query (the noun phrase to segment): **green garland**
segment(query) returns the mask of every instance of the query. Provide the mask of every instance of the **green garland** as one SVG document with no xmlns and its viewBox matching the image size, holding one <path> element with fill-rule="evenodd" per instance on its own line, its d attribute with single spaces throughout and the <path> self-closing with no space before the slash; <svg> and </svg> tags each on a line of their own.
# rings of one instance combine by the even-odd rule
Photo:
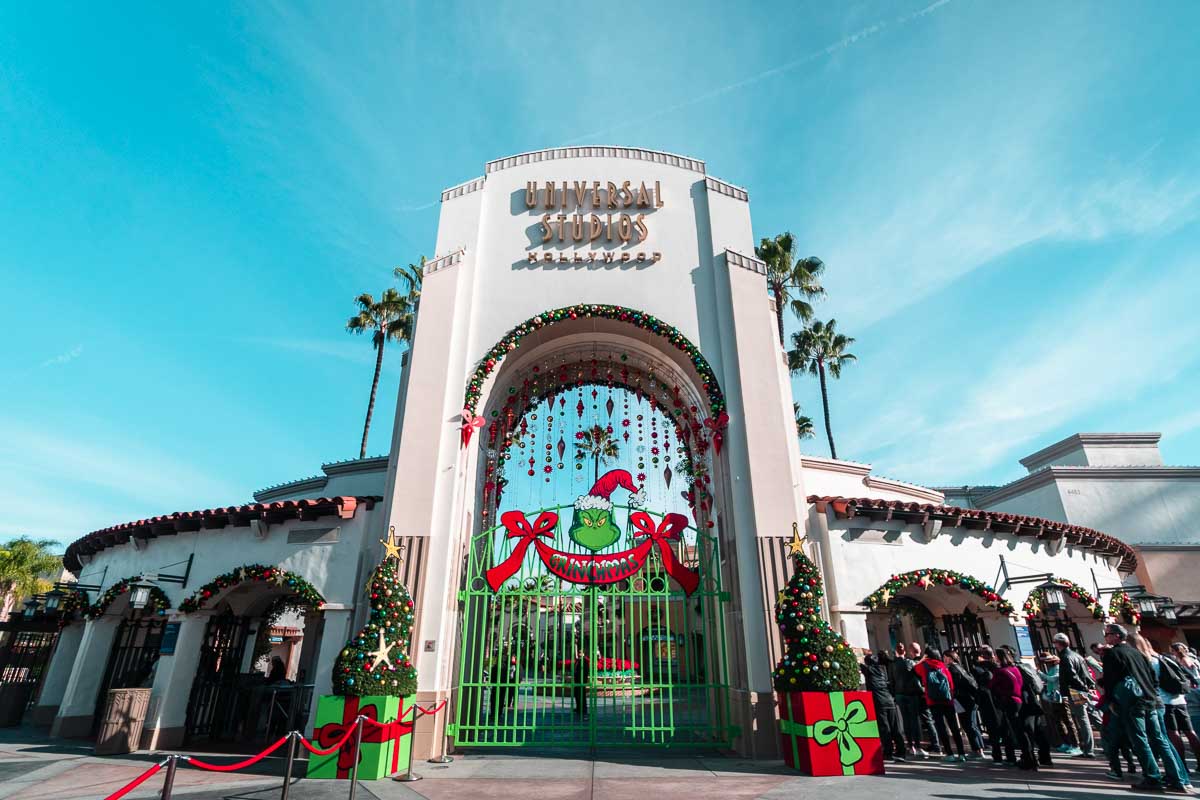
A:
<svg viewBox="0 0 1200 800">
<path fill-rule="evenodd" d="M 120 596 L 129 592 L 133 584 L 138 584 L 141 580 L 140 576 L 134 576 L 123 579 L 110 587 L 101 596 L 95 604 L 82 608 L 83 616 L 88 619 L 96 619 L 103 615 L 112 603 Z M 165 593 L 157 586 L 150 586 L 149 597 L 146 609 L 156 614 L 164 614 L 171 606 L 169 599 Z"/>
<path fill-rule="evenodd" d="M 412 599 L 398 576 L 392 558 L 385 558 L 372 574 L 369 590 L 369 615 L 367 623 L 340 653 L 334 664 L 332 678 L 334 694 L 345 696 L 408 696 L 415 693 L 417 675 L 407 653 L 414 616 Z M 386 660 L 379 658 L 378 654 L 386 655 Z"/>
<path fill-rule="evenodd" d="M 547 311 L 531 318 L 509 330 L 479 362 L 467 386 L 463 406 L 474 415 L 481 397 L 483 384 L 507 354 L 515 349 L 523 338 L 533 332 L 557 322 L 582 318 L 600 318 L 625 322 L 662 337 L 688 356 L 702 381 L 702 387 L 708 399 L 710 411 L 714 416 L 727 409 L 724 397 L 712 368 L 696 346 L 678 329 L 649 314 L 620 306 L 597 304 L 579 304 Z"/>
<path fill-rule="evenodd" d="M 1068 579 L 1052 578 L 1052 582 L 1064 588 L 1070 597 L 1085 606 L 1095 619 L 1103 620 L 1105 616 L 1103 608 L 1098 600 L 1083 588 Z M 1033 619 L 1042 609 L 1045 598 L 1045 589 L 1038 587 L 1032 591 L 1024 602 L 1022 610 L 1027 620 Z"/>
<path fill-rule="evenodd" d="M 192 613 L 202 608 L 206 602 L 224 590 L 248 581 L 271 583 L 285 590 L 288 597 L 293 599 L 296 604 L 320 610 L 326 601 L 312 584 L 300 576 L 277 567 L 258 564 L 249 564 L 219 576 L 201 587 L 181 603 L 178 609 L 183 613 Z"/>
<path fill-rule="evenodd" d="M 872 610 L 887 606 L 890 599 L 904 589 L 916 586 L 926 589 L 938 585 L 959 587 L 975 594 L 1002 613 L 1012 614 L 1014 609 L 1011 603 L 1003 599 L 991 586 L 972 577 L 952 570 L 936 569 L 920 569 L 898 575 L 891 576 L 887 582 L 860 603 Z"/>
<path fill-rule="evenodd" d="M 835 692 L 856 690 L 860 681 L 859 668 L 854 654 L 844 639 L 820 615 L 820 600 L 824 593 L 820 572 L 803 552 L 796 538 L 793 548 L 793 574 L 784 590 L 780 592 L 775 608 L 775 618 L 781 630 L 785 651 L 774 671 L 774 686 L 777 691 L 801 691 Z"/>
<path fill-rule="evenodd" d="M 77 611 L 85 616 L 89 605 L 86 592 L 78 589 L 71 589 L 66 591 L 60 601 L 58 609 L 59 621 L 59 626 L 64 627 L 71 622 L 73 616 Z"/>
<path fill-rule="evenodd" d="M 1114 593 L 1109 602 L 1108 609 L 1109 616 L 1115 619 L 1120 618 L 1127 624 L 1141 624 L 1141 614 L 1128 593 L 1122 590 Z"/>
</svg>

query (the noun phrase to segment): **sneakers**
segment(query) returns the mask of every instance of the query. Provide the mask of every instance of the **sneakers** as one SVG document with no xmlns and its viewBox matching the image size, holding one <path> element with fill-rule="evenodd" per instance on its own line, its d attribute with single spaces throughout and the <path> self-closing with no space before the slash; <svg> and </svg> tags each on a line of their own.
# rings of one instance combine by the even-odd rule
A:
<svg viewBox="0 0 1200 800">
<path fill-rule="evenodd" d="M 950 754 L 952 755 L 947 755 L 942 758 L 943 763 L 957 763 L 961 757 L 957 756 Z"/>
<path fill-rule="evenodd" d="M 964 760 L 978 761 L 983 760 L 983 755 L 979 752 L 973 752 L 966 756 Z"/>
<path fill-rule="evenodd" d="M 1165 790 L 1162 782 L 1143 779 L 1129 787 L 1131 791 L 1136 791 L 1159 792 Z"/>
<path fill-rule="evenodd" d="M 1124 781 L 1124 774 L 1110 770 L 1105 773 L 1105 777 L 1110 780 L 1117 781 Z"/>
<path fill-rule="evenodd" d="M 1065 743 L 1055 748 L 1055 752 L 1067 754 L 1071 752 L 1074 748 L 1070 745 Z"/>
<path fill-rule="evenodd" d="M 917 747 L 913 749 L 912 753 L 914 757 L 922 759 L 929 759 L 929 753 L 921 748 Z"/>
<path fill-rule="evenodd" d="M 1188 795 L 1192 794 L 1191 788 L 1180 784 L 1165 784 L 1163 788 L 1166 793 Z"/>
</svg>

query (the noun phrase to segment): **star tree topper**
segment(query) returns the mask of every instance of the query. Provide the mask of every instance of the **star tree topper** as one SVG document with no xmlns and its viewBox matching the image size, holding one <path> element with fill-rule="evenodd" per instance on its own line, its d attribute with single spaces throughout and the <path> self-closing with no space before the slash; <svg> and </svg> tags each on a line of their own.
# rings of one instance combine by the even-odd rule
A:
<svg viewBox="0 0 1200 800">
<path fill-rule="evenodd" d="M 807 538 L 799 536 L 798 524 L 793 521 L 793 536 L 788 545 L 789 555 L 792 556 L 802 555 L 804 551 L 804 544 Z"/>
<path fill-rule="evenodd" d="M 394 558 L 399 566 L 402 561 L 402 553 L 404 546 L 395 544 L 395 527 L 390 525 L 387 540 L 379 540 L 383 544 L 385 549 L 384 559 Z"/>
</svg>

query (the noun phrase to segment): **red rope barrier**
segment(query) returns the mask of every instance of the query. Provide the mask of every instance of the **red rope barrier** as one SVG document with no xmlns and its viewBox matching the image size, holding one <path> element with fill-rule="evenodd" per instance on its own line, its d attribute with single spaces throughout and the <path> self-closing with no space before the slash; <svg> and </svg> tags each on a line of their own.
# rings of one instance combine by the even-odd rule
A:
<svg viewBox="0 0 1200 800">
<path fill-rule="evenodd" d="M 307 739 L 302 736 L 299 739 L 300 743 L 311 753 L 318 756 L 323 756 L 330 755 L 339 750 L 353 734 L 356 726 L 351 726 L 342 738 L 328 749 L 322 750 L 313 746 Z"/>
<path fill-rule="evenodd" d="M 418 706 L 414 704 L 406 712 L 402 713 L 399 721 L 404 723 L 415 722 L 418 710 L 423 715 L 429 715 L 436 714 L 446 706 L 447 701 L 443 700 L 438 705 L 431 709 Z M 379 728 L 387 727 L 388 723 L 383 723 L 364 717 L 364 723 Z M 414 715 L 412 720 L 406 719 L 409 710 Z"/>
<path fill-rule="evenodd" d="M 165 760 L 153 766 L 126 785 L 115 792 L 107 796 L 104 800 L 118 800 L 139 786 L 151 777 L 158 773 L 168 762 Z"/>
<path fill-rule="evenodd" d="M 281 746 L 289 739 L 289 733 L 262 752 L 243 761 L 228 765 L 216 765 L 187 756 L 182 757 L 191 765 L 204 770 L 219 772 L 232 772 L 252 765 L 262 760 Z"/>
</svg>

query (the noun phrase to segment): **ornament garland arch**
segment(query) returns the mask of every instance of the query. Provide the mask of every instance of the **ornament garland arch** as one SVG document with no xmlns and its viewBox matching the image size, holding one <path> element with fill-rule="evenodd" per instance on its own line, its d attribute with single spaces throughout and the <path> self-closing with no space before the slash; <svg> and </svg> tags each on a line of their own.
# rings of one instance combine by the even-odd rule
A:
<svg viewBox="0 0 1200 800">
<path fill-rule="evenodd" d="M 211 602 L 220 594 L 241 584 L 255 582 L 270 583 L 284 590 L 287 596 L 293 599 L 296 605 L 302 605 L 319 611 L 326 601 L 319 591 L 306 579 L 293 572 L 289 572 L 279 567 L 259 564 L 247 564 L 235 570 L 222 574 L 200 587 L 191 595 L 180 603 L 179 610 L 183 613 L 192 613 L 199 610 Z"/>
<path fill-rule="evenodd" d="M 980 598 L 987 605 L 1004 614 L 1014 614 L 1014 609 L 1011 603 L 1000 596 L 992 586 L 971 576 L 951 570 L 934 568 L 925 568 L 891 576 L 886 583 L 859 603 L 871 610 L 881 609 L 887 606 L 889 601 L 897 592 L 916 586 L 925 590 L 937 586 L 961 588 Z"/>
<path fill-rule="evenodd" d="M 1141 624 L 1141 613 L 1128 592 L 1122 590 L 1113 594 L 1108 605 L 1108 615 L 1114 619 L 1119 619 L 1128 624 Z"/>
<path fill-rule="evenodd" d="M 1103 620 L 1105 616 L 1104 608 L 1098 599 L 1085 589 L 1072 581 L 1057 577 L 1052 577 L 1049 581 L 1064 589 L 1067 596 L 1082 605 L 1096 620 Z M 1022 612 L 1027 620 L 1031 619 L 1041 612 L 1045 599 L 1046 590 L 1039 586 L 1031 591 L 1022 606 Z"/>
</svg>

